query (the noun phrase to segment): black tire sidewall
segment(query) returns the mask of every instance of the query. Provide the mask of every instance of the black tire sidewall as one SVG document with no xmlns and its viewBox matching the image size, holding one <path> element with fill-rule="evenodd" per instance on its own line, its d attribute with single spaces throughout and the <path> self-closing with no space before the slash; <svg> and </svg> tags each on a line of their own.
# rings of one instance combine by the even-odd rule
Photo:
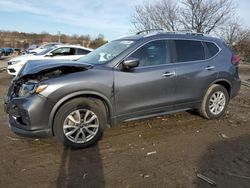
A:
<svg viewBox="0 0 250 188">
<path fill-rule="evenodd" d="M 227 108 L 227 106 L 229 102 L 229 95 L 227 89 L 222 86 L 218 85 L 216 86 L 212 89 L 207 97 L 206 101 L 205 108 L 206 113 L 210 120 L 211 119 L 215 119 L 221 117 L 225 112 Z M 221 112 L 217 115 L 212 114 L 209 109 L 209 102 L 212 95 L 216 92 L 218 91 L 223 92 L 225 96 L 226 100 L 225 106 L 222 112 Z"/>
<path fill-rule="evenodd" d="M 100 106 L 100 104 L 93 99 L 79 98 L 70 101 L 63 105 L 58 111 L 55 117 L 54 124 L 54 133 L 57 138 L 66 146 L 74 148 L 85 148 L 90 146 L 94 144 L 102 137 L 105 125 L 106 125 L 106 120 L 105 113 Z M 97 115 L 99 122 L 99 128 L 97 133 L 90 141 L 83 143 L 75 143 L 69 140 L 65 135 L 63 131 L 63 124 L 67 116 L 72 112 L 79 109 L 87 109 L 92 111 Z"/>
</svg>

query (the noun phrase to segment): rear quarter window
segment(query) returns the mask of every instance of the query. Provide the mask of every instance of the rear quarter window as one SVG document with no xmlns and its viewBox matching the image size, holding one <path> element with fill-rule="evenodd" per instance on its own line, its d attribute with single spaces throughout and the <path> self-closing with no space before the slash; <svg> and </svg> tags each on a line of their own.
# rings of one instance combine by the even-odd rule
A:
<svg viewBox="0 0 250 188">
<path fill-rule="evenodd" d="M 192 61 L 205 60 L 205 53 L 203 45 L 201 41 L 185 40 L 175 40 L 176 58 L 176 62 L 187 62 Z"/>
<path fill-rule="evenodd" d="M 214 43 L 210 42 L 207 42 L 205 43 L 208 49 L 209 55 L 208 53 L 208 58 L 210 58 L 216 55 L 219 51 L 219 49 Z"/>
</svg>

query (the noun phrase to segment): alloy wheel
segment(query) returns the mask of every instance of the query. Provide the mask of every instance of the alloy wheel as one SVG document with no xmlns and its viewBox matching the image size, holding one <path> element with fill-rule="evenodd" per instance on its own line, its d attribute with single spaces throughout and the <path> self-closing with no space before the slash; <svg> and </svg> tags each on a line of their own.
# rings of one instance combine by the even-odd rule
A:
<svg viewBox="0 0 250 188">
<path fill-rule="evenodd" d="M 219 114 L 224 110 L 226 103 L 226 98 L 224 93 L 220 91 L 218 91 L 214 93 L 213 94 L 210 98 L 209 103 L 209 108 L 210 112 L 214 115 L 218 115 Z"/>
<path fill-rule="evenodd" d="M 94 138 L 98 131 L 99 127 L 99 120 L 96 114 L 92 111 L 88 109 L 79 109 L 72 112 L 68 115 L 64 121 L 63 127 L 63 131 L 66 138 L 75 143 L 84 143 L 89 141 Z"/>
</svg>

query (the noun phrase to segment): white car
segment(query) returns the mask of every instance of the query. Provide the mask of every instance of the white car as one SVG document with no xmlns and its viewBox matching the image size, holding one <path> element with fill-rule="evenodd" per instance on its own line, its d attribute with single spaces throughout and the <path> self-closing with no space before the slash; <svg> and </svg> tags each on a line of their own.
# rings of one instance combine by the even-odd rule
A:
<svg viewBox="0 0 250 188">
<path fill-rule="evenodd" d="M 30 54 L 19 56 L 9 60 L 7 63 L 8 63 L 8 67 L 7 68 L 8 74 L 16 76 L 20 70 L 27 61 L 32 60 L 44 60 L 48 59 L 53 60 L 76 60 L 82 57 L 92 51 L 94 50 L 92 49 L 91 49 L 79 46 L 67 45 L 63 45 L 55 48 L 50 48 L 41 52 L 42 53 L 34 54 Z"/>
<path fill-rule="evenodd" d="M 60 45 L 63 45 L 61 43 L 55 42 L 53 43 L 49 43 L 42 45 L 37 48 L 29 50 L 28 49 L 28 53 L 32 54 L 36 54 L 40 53 L 45 50 L 53 47 L 54 48 Z"/>
</svg>

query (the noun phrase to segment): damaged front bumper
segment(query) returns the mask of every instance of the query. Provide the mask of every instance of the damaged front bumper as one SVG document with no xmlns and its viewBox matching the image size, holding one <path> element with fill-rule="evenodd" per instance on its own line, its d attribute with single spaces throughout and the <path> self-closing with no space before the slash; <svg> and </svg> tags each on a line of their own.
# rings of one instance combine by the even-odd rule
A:
<svg viewBox="0 0 250 188">
<path fill-rule="evenodd" d="M 46 98 L 40 95 L 35 95 L 25 98 L 13 98 L 9 100 L 6 96 L 5 101 L 5 110 L 8 115 L 8 125 L 12 132 L 19 135 L 33 137 L 44 137 L 53 136 L 51 127 L 48 126 L 50 112 L 52 108 L 54 105 L 54 103 Z"/>
<path fill-rule="evenodd" d="M 75 63 L 71 61 L 31 61 L 26 63 L 20 71 L 18 75 L 12 80 L 7 96 L 5 99 L 5 110 L 8 115 L 8 123 L 10 128 L 14 133 L 26 136 L 40 137 L 49 136 L 53 135 L 52 127 L 49 126 L 49 122 L 50 114 L 56 102 L 57 101 L 53 101 L 46 97 L 54 91 L 59 85 L 52 87 L 48 90 L 47 95 L 41 95 L 42 91 L 46 89 L 48 85 L 47 81 L 67 74 L 74 73 L 87 70 L 93 67 L 87 64 L 79 63 Z"/>
</svg>

